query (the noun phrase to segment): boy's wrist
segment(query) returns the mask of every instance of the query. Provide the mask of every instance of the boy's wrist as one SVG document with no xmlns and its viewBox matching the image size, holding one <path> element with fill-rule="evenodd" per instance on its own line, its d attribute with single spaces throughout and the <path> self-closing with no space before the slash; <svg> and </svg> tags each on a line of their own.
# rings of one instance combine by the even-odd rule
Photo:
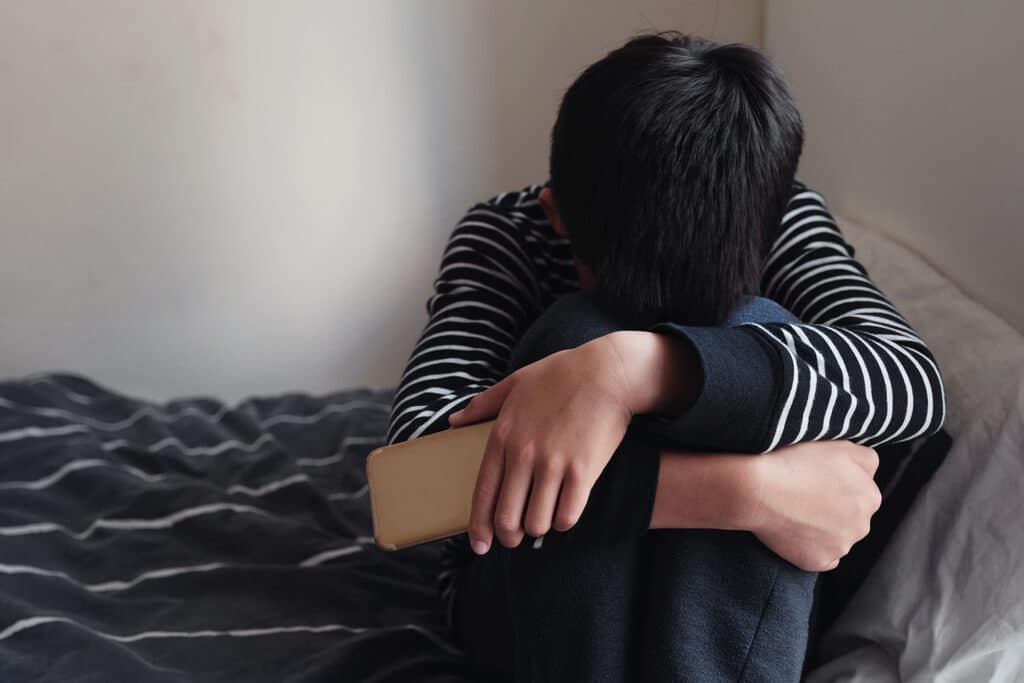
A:
<svg viewBox="0 0 1024 683">
<path fill-rule="evenodd" d="M 627 394 L 622 400 L 633 414 L 657 413 L 670 415 L 679 413 L 696 400 L 700 381 L 700 363 L 694 350 L 687 342 L 667 335 L 643 331 L 628 330 L 610 333 L 603 338 L 613 347 L 622 364 L 626 379 Z"/>
<path fill-rule="evenodd" d="M 657 490 L 649 528 L 701 528 L 752 531 L 756 525 L 757 511 L 760 507 L 761 485 L 760 460 L 758 456 L 730 454 L 697 454 L 662 451 Z"/>
</svg>

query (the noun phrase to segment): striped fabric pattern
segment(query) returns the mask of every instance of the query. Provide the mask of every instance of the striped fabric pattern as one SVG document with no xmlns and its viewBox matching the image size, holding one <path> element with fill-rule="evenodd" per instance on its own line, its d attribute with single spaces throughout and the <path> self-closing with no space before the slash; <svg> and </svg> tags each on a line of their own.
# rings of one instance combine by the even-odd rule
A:
<svg viewBox="0 0 1024 683">
<path fill-rule="evenodd" d="M 781 377 L 778 409 L 760 446 L 762 452 L 808 440 L 847 439 L 870 447 L 907 441 L 936 432 L 945 418 L 945 400 L 941 377 L 931 352 L 909 324 L 878 289 L 856 259 L 820 195 L 797 181 L 764 268 L 761 293 L 793 312 L 802 324 L 747 324 L 741 328 L 774 351 L 776 376 Z M 390 443 L 415 438 L 447 427 L 447 417 L 504 376 L 512 347 L 531 323 L 558 297 L 580 289 L 570 245 L 554 233 L 537 199 L 542 186 L 536 184 L 473 206 L 452 232 L 428 304 L 428 322 L 401 378 L 387 436 Z M 465 538 L 450 542 L 441 577 L 442 593 L 451 598 L 451 579 L 458 557 L 467 554 Z"/>
<path fill-rule="evenodd" d="M 800 185 L 791 199 L 762 277 L 764 295 L 781 303 L 806 324 L 794 325 L 750 325 L 764 340 L 784 353 L 785 402 L 765 451 L 784 445 L 811 440 L 846 439 L 868 446 L 905 442 L 937 431 L 945 419 L 945 399 L 942 377 L 929 348 L 875 285 L 846 243 L 820 195 Z"/>
<path fill-rule="evenodd" d="M 46 375 L 0 383 L 0 656 L 0 681 L 313 681 L 461 681 L 461 654 L 445 639 L 443 615 L 434 584 L 440 549 L 435 543 L 399 553 L 385 553 L 374 546 L 365 473 L 366 453 L 383 444 L 393 391 L 350 390 L 320 397 L 298 394 L 252 399 L 233 407 L 205 398 L 158 405 L 120 395 L 73 375 Z"/>
</svg>

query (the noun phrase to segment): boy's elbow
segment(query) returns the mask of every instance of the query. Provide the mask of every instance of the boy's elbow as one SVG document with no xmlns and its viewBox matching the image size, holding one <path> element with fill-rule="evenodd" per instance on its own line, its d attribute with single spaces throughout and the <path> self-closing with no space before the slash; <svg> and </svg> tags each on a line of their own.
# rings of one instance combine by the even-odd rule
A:
<svg viewBox="0 0 1024 683">
<path fill-rule="evenodd" d="M 942 377 L 937 369 L 931 378 L 930 385 L 929 409 L 925 412 L 924 421 L 919 434 L 920 437 L 929 437 L 940 431 L 944 425 L 947 412 L 946 392 Z"/>
<path fill-rule="evenodd" d="M 945 391 L 940 380 L 936 397 L 936 408 L 933 412 L 932 418 L 926 427 L 924 436 L 930 436 L 940 431 L 945 423 L 947 408 Z"/>
</svg>

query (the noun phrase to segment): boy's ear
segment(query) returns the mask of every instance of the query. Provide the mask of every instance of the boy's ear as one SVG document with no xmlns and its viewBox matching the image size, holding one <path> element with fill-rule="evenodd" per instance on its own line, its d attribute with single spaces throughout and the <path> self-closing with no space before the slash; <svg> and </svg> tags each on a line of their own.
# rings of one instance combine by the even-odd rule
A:
<svg viewBox="0 0 1024 683">
<path fill-rule="evenodd" d="M 554 195 L 550 188 L 545 187 L 541 191 L 538 198 L 541 205 L 555 233 L 564 239 L 568 239 L 569 235 L 558 210 Z"/>
</svg>

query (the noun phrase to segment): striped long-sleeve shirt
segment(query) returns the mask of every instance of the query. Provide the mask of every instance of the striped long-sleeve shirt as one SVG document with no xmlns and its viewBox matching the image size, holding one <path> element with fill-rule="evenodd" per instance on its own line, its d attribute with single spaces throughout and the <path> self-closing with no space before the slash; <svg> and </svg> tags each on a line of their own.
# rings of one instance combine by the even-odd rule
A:
<svg viewBox="0 0 1024 683">
<path fill-rule="evenodd" d="M 762 452 L 806 440 L 845 439 L 871 446 L 914 439 L 937 431 L 944 419 L 945 403 L 941 375 L 927 346 L 871 280 L 846 243 L 820 195 L 797 183 L 765 264 L 761 294 L 789 309 L 802 323 L 749 324 L 733 327 L 660 326 L 661 331 L 687 337 L 702 360 L 703 384 L 697 401 L 682 415 L 666 420 L 665 433 L 689 444 L 729 451 Z M 580 289 L 570 244 L 554 233 L 537 199 L 542 186 L 531 186 L 473 206 L 452 232 L 427 306 L 429 318 L 400 382 L 390 420 L 389 442 L 407 440 L 446 428 L 448 415 L 465 406 L 472 397 L 504 377 L 512 347 L 541 312 L 558 297 Z"/>
<path fill-rule="evenodd" d="M 690 339 L 708 368 L 724 365 L 706 361 L 723 353 L 732 377 L 705 377 L 700 398 L 679 421 L 679 430 L 689 423 L 706 433 L 694 437 L 704 445 L 756 452 L 808 440 L 845 439 L 871 446 L 911 439 L 934 432 L 942 425 L 945 405 L 941 375 L 927 346 L 880 291 L 854 257 L 820 195 L 797 183 L 763 270 L 762 295 L 777 301 L 800 319 L 802 324 L 748 324 L 733 328 L 700 328 L 673 326 L 673 331 Z M 558 297 L 580 289 L 570 244 L 554 233 L 537 200 L 541 186 L 530 186 L 519 192 L 506 193 L 472 207 L 451 234 L 427 308 L 430 318 L 410 357 L 396 395 L 388 435 L 389 442 L 406 440 L 446 428 L 448 415 L 463 407 L 472 397 L 504 377 L 512 347 L 537 316 Z M 737 438 L 734 422 L 715 417 L 716 408 L 725 406 L 732 415 L 746 407 L 753 426 Z M 739 347 L 752 350 L 742 366 L 729 362 Z M 718 424 L 730 424 L 729 433 L 716 438 L 713 432 Z M 754 383 L 745 380 L 755 376 L 769 381 Z"/>
</svg>

